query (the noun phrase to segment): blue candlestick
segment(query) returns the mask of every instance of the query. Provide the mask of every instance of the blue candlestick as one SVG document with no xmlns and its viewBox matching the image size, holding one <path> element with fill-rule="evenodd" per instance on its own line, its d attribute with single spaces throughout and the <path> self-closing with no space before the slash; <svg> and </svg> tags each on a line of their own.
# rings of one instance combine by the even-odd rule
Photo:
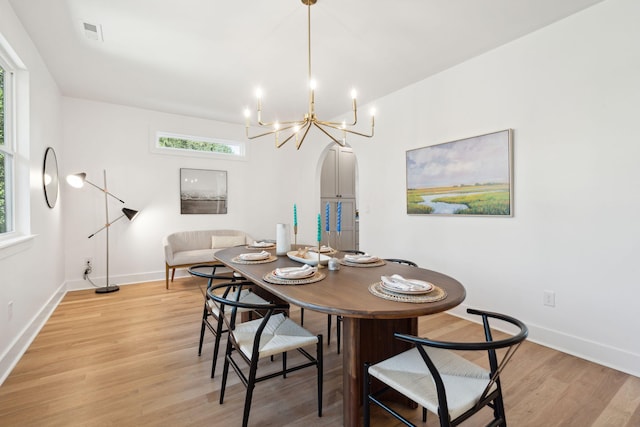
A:
<svg viewBox="0 0 640 427">
<path fill-rule="evenodd" d="M 337 204 L 337 215 L 336 222 L 337 226 L 336 229 L 339 234 L 341 231 L 341 204 L 340 200 Z"/>
<path fill-rule="evenodd" d="M 325 221 L 325 231 L 328 232 L 330 231 L 330 203 L 328 202 L 326 203 L 325 216 L 326 216 Z"/>
<path fill-rule="evenodd" d="M 293 214 L 294 226 L 296 226 L 298 225 L 297 216 L 297 208 L 296 204 L 294 204 L 293 209 Z"/>
</svg>

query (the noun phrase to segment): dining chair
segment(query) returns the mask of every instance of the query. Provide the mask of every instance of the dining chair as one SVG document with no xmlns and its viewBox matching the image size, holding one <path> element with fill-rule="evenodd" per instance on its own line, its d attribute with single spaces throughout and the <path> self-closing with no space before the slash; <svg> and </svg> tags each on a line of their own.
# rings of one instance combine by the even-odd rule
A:
<svg viewBox="0 0 640 427">
<path fill-rule="evenodd" d="M 219 350 L 220 340 L 223 333 L 227 331 L 223 329 L 224 323 L 221 318 L 218 308 L 209 297 L 206 291 L 200 287 L 204 297 L 204 308 L 201 323 L 199 344 L 198 351 L 198 356 L 201 356 L 204 339 L 205 329 L 208 329 L 214 336 L 214 347 L 211 372 L 211 378 L 214 377 Z M 250 303 L 268 303 L 264 299 L 247 289 L 239 295 L 239 301 Z M 232 283 L 246 280 L 245 278 L 234 273 L 231 279 Z M 207 283 L 207 290 L 212 286 L 212 281 L 215 277 L 215 267 Z M 246 309 L 240 309 L 239 312 L 248 312 L 249 319 L 253 317 L 253 312 Z"/>
<path fill-rule="evenodd" d="M 418 266 L 415 262 L 408 260 L 396 258 L 387 258 L 383 260 L 390 262 L 405 265 L 416 267 L 418 267 Z"/>
<path fill-rule="evenodd" d="M 223 404 L 229 368 L 231 366 L 246 388 L 242 425 L 247 427 L 253 393 L 256 383 L 281 375 L 285 378 L 288 373 L 308 367 L 315 366 L 317 370 L 317 391 L 318 417 L 322 417 L 322 389 L 323 369 L 322 334 L 314 335 L 286 316 L 281 312 L 288 309 L 288 305 L 272 303 L 250 303 L 240 301 L 238 297 L 243 291 L 252 289 L 256 284 L 248 282 L 232 282 L 213 286 L 207 290 L 208 297 L 219 307 L 220 317 L 226 325 L 228 333 L 219 403 Z M 282 354 L 282 369 L 259 377 L 257 373 L 259 359 Z M 258 311 L 263 314 L 263 318 L 241 323 L 236 321 L 237 314 L 241 309 Z M 287 367 L 287 351 L 297 350 L 308 360 L 291 367 Z M 243 359 L 249 367 L 247 375 L 238 364 L 235 355 Z M 303 348 L 316 345 L 316 356 L 314 357 Z"/>
<path fill-rule="evenodd" d="M 526 325 L 515 318 L 502 314 L 471 309 L 467 309 L 468 313 L 481 316 L 484 330 L 484 341 L 468 342 L 454 342 L 434 340 L 396 333 L 395 338 L 414 344 L 413 348 L 383 361 L 372 365 L 365 363 L 364 370 L 363 399 L 364 403 L 364 427 L 370 427 L 370 403 L 376 404 L 406 425 L 414 425 L 379 399 L 380 395 L 389 390 L 395 390 L 423 407 L 423 422 L 426 422 L 427 410 L 438 415 L 441 427 L 457 426 L 488 405 L 493 411 L 493 419 L 489 426 L 507 426 L 500 375 L 522 342 L 526 339 L 528 332 Z M 496 319 L 516 327 L 517 331 L 513 336 L 494 341 L 489 319 Z M 487 353 L 489 370 L 480 366 L 461 356 L 458 351 Z M 372 376 L 383 383 L 384 387 L 375 393 L 371 393 L 370 384 Z M 498 349 L 505 349 L 498 354 Z"/>
<path fill-rule="evenodd" d="M 337 315 L 336 318 L 336 324 L 337 346 L 337 353 L 340 354 L 341 344 L 341 328 L 342 316 Z M 327 318 L 327 345 L 330 346 L 331 338 L 332 319 L 332 315 L 328 313 Z M 365 255 L 366 253 L 362 251 L 358 250 L 353 250 L 350 249 L 346 250 L 341 250 L 341 252 L 350 254 L 361 255 Z M 304 325 L 304 308 L 300 307 L 300 319 L 301 325 Z"/>
</svg>

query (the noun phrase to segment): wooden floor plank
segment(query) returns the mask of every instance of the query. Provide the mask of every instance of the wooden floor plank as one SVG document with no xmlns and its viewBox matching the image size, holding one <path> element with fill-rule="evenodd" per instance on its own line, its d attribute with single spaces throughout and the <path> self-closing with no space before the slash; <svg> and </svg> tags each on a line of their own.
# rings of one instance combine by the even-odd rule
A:
<svg viewBox="0 0 640 427">
<path fill-rule="evenodd" d="M 0 426 L 185 426 L 240 425 L 245 390 L 234 373 L 230 373 L 224 405 L 219 404 L 221 357 L 215 380 L 209 378 L 213 347 L 212 336 L 207 332 L 202 356 L 196 356 L 202 307 L 201 280 L 194 278 L 177 279 L 167 291 L 163 281 L 124 286 L 117 293 L 102 295 L 89 291 L 69 292 L 0 389 Z M 511 426 L 636 427 L 640 425 L 640 379 L 525 341 L 506 372 L 503 383 L 508 421 Z M 285 379 L 276 378 L 257 385 L 249 424 L 264 426 L 341 426 L 342 414 L 342 359 L 336 354 L 335 329 L 330 347 L 325 346 L 325 369 L 323 418 L 316 417 L 315 375 L 312 369 L 295 372 Z M 478 325 L 444 314 L 420 318 L 419 333 L 435 338 L 464 340 L 482 333 Z M 326 315 L 305 310 L 305 328 L 326 335 Z M 438 426 L 437 417 L 430 413 L 426 424 L 421 424 L 421 410 L 400 409 L 417 424 L 432 427 Z M 372 408 L 373 425 L 386 427 L 400 424 L 376 408 Z M 468 427 L 483 426 L 491 415 L 487 413 L 464 424 Z M 273 365 L 268 360 L 261 362 L 261 369 L 270 369 Z M 300 311 L 293 307 L 291 317 L 298 321 Z M 469 356 L 482 365 L 486 361 Z"/>
</svg>

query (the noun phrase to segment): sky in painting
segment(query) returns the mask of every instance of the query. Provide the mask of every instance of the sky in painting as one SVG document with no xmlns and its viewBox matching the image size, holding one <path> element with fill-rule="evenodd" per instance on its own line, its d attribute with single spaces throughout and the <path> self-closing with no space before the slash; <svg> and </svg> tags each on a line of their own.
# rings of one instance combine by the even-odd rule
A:
<svg viewBox="0 0 640 427">
<path fill-rule="evenodd" d="M 413 150 L 407 152 L 407 187 L 410 189 L 493 183 L 508 183 L 510 174 L 509 169 L 509 155 L 508 130 L 466 139 Z"/>
<path fill-rule="evenodd" d="M 213 196 L 225 196 L 227 191 L 226 171 L 194 169 L 189 169 L 183 168 L 181 171 L 181 193 L 206 195 Z"/>
</svg>

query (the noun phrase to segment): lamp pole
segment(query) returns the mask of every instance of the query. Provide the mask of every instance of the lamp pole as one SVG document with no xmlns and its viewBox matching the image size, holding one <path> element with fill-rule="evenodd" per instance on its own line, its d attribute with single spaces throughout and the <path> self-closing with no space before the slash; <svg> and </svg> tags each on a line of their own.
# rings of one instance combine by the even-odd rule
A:
<svg viewBox="0 0 640 427">
<path fill-rule="evenodd" d="M 76 188 L 81 188 L 85 182 L 86 183 L 103 192 L 105 201 L 105 225 L 87 237 L 91 238 L 104 229 L 106 229 L 106 282 L 104 287 L 97 287 L 95 293 L 108 293 L 118 291 L 119 287 L 116 285 L 110 285 L 109 282 L 110 278 L 109 273 L 109 229 L 111 225 L 123 217 L 127 217 L 130 221 L 134 219 L 138 213 L 138 211 L 125 208 L 122 209 L 122 215 L 112 221 L 109 220 L 108 197 L 110 196 L 124 204 L 125 202 L 108 191 L 107 186 L 106 170 L 103 170 L 103 175 L 104 187 L 102 188 L 86 179 L 86 174 L 85 172 L 67 176 L 67 182 L 72 186 Z M 85 275 L 85 278 L 95 285 L 88 276 Z"/>
<path fill-rule="evenodd" d="M 103 175 L 104 187 L 102 190 L 104 194 L 105 204 L 105 224 L 104 228 L 106 228 L 106 279 L 105 286 L 100 288 L 96 288 L 96 293 L 108 293 L 118 291 L 119 287 L 116 285 L 110 285 L 109 280 L 109 242 L 110 238 L 109 234 L 109 230 L 112 223 L 109 222 L 108 198 L 109 194 L 107 186 L 106 170 L 103 170 Z M 122 200 L 118 199 L 120 201 L 124 203 Z M 93 235 L 88 237 L 92 237 L 95 233 Z"/>
</svg>

